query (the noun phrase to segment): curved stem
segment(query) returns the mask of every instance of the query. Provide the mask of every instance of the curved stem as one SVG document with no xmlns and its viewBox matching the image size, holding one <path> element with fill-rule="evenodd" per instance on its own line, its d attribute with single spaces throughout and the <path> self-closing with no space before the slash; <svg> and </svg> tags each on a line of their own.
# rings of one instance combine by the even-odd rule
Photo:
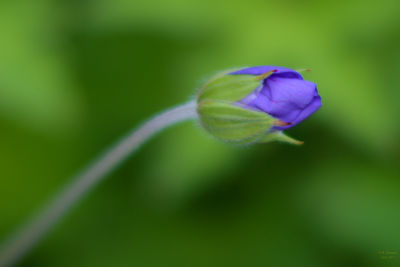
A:
<svg viewBox="0 0 400 267">
<path fill-rule="evenodd" d="M 33 248 L 43 237 L 61 218 L 70 208 L 86 194 L 108 174 L 120 164 L 150 138 L 163 129 L 176 123 L 197 117 L 195 100 L 166 111 L 154 117 L 133 131 L 114 145 L 73 179 L 72 183 L 68 184 L 42 212 L 18 232 L 8 241 L 0 252 L 0 266 L 10 266 L 14 264 Z"/>
</svg>

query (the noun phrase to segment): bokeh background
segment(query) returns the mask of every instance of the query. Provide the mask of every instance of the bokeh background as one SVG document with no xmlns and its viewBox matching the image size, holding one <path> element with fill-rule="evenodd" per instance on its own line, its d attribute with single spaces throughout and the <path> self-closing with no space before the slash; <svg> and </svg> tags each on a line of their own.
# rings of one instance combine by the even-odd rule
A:
<svg viewBox="0 0 400 267">
<path fill-rule="evenodd" d="M 323 101 L 323 108 L 302 124 L 290 130 L 289 134 L 305 142 L 305 146 L 299 147 L 276 143 L 247 147 L 234 147 L 220 143 L 209 136 L 195 123 L 188 122 L 167 130 L 151 141 L 78 204 L 44 241 L 21 262 L 19 266 L 172 266 L 400 266 L 400 80 L 400 2 L 396 0 L 274 1 L 158 0 L 154 1 L 124 0 L 41 0 L 1 0 L 0 8 L 0 240 L 5 238 L 44 205 L 79 169 L 123 134 L 156 112 L 190 99 L 202 83 L 217 71 L 234 67 L 260 65 L 276 65 L 294 68 L 312 68 L 305 78 L 317 82 Z"/>
</svg>

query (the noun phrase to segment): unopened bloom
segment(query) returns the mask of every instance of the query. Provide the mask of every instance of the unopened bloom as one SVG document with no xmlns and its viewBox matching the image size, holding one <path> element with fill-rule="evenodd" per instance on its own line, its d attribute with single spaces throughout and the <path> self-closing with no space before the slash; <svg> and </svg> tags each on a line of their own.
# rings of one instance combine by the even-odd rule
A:
<svg viewBox="0 0 400 267">
<path fill-rule="evenodd" d="M 245 143 L 264 142 L 278 140 L 297 144 L 302 143 L 283 134 L 282 131 L 294 126 L 308 117 L 321 107 L 321 99 L 318 93 L 315 83 L 304 80 L 299 72 L 287 68 L 270 66 L 258 66 L 225 72 L 214 77 L 202 87 L 198 95 L 198 112 L 203 126 L 216 137 L 225 141 L 237 143 Z"/>
</svg>

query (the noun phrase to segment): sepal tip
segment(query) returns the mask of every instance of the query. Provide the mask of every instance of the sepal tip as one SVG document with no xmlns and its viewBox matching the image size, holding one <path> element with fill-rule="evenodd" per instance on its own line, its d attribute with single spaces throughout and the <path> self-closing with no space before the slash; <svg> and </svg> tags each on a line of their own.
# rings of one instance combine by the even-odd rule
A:
<svg viewBox="0 0 400 267">
<path fill-rule="evenodd" d="M 291 144 L 294 145 L 303 145 L 304 143 L 304 141 L 297 140 L 285 134 L 281 131 L 278 131 L 267 134 L 263 139 L 262 139 L 258 142 L 263 143 L 275 141 L 278 141 Z"/>
<path fill-rule="evenodd" d="M 257 79 L 262 80 L 263 80 L 279 70 L 275 69 L 270 71 L 269 71 L 257 76 Z"/>
</svg>

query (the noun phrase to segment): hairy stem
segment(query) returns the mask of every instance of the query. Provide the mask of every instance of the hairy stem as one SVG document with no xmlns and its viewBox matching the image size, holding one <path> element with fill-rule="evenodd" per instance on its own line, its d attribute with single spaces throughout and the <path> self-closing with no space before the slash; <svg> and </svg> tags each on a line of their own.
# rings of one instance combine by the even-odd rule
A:
<svg viewBox="0 0 400 267">
<path fill-rule="evenodd" d="M 10 266 L 16 263 L 26 255 L 62 217 L 75 204 L 130 155 L 149 139 L 164 128 L 183 121 L 197 117 L 196 108 L 196 103 L 192 101 L 166 111 L 152 118 L 123 138 L 114 145 L 79 174 L 50 202 L 48 206 L 31 221 L 5 243 L 3 249 L 0 250 L 0 266 Z"/>
</svg>

